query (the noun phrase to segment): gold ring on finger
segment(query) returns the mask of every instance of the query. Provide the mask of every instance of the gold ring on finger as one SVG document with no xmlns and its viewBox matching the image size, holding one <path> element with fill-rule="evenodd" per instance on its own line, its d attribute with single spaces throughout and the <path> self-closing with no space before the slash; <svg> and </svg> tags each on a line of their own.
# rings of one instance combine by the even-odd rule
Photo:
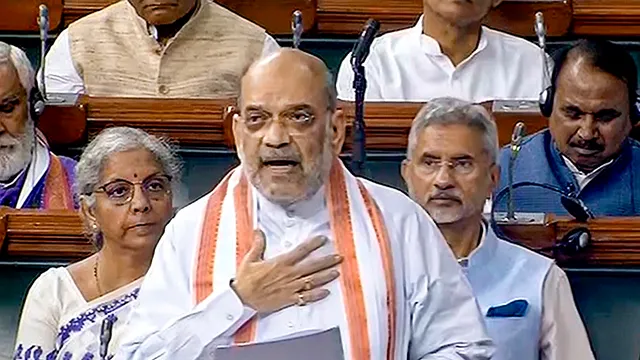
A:
<svg viewBox="0 0 640 360">
<path fill-rule="evenodd" d="M 308 291 L 312 289 L 312 280 L 309 278 L 308 278 L 304 280 L 304 290 Z"/>
<path fill-rule="evenodd" d="M 300 306 L 305 306 L 307 304 L 304 298 L 304 294 L 299 292 L 300 293 L 297 293 L 298 298 L 297 305 Z"/>
</svg>

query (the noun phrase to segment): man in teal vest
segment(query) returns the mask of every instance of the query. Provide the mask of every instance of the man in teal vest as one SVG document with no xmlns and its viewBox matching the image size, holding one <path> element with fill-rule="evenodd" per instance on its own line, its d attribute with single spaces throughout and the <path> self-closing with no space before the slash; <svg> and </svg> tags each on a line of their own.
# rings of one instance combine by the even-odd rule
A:
<svg viewBox="0 0 640 360">
<path fill-rule="evenodd" d="M 500 169 L 497 163 L 498 147 L 496 125 L 483 107 L 452 98 L 434 99 L 422 109 L 413 122 L 409 137 L 407 158 L 402 165 L 402 174 L 412 198 L 427 210 L 440 229 L 466 275 L 476 296 L 490 335 L 497 345 L 495 360 L 542 360 L 594 359 L 585 329 L 574 303 L 570 285 L 564 272 L 549 259 L 526 249 L 497 238 L 483 218 L 483 206 L 499 181 Z"/>
</svg>

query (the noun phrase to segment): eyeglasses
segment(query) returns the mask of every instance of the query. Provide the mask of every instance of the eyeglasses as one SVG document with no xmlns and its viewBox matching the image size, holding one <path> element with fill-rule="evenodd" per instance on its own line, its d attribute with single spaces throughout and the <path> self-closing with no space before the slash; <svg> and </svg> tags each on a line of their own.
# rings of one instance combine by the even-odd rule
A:
<svg viewBox="0 0 640 360">
<path fill-rule="evenodd" d="M 167 175 L 156 175 L 139 182 L 132 182 L 125 180 L 116 180 L 103 185 L 97 188 L 93 193 L 105 193 L 110 201 L 117 205 L 124 205 L 129 203 L 133 198 L 136 185 L 140 185 L 144 194 L 151 200 L 163 200 L 167 195 L 171 193 L 171 177 Z"/>
<path fill-rule="evenodd" d="M 422 172 L 428 175 L 433 175 L 439 172 L 443 166 L 447 165 L 447 170 L 451 170 L 457 175 L 467 175 L 473 172 L 476 168 L 475 164 L 472 160 L 468 159 L 461 159 L 445 161 L 437 159 L 426 159 L 420 164 L 420 168 Z"/>
</svg>

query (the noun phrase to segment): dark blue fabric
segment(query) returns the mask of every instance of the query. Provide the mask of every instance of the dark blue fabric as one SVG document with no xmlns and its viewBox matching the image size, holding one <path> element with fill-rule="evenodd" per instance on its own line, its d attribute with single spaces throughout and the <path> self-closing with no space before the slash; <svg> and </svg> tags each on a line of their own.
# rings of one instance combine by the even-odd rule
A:
<svg viewBox="0 0 640 360">
<path fill-rule="evenodd" d="M 529 304 L 526 300 L 522 299 L 518 299 L 510 302 L 504 305 L 492 307 L 488 309 L 486 317 L 523 317 L 526 315 Z"/>
<path fill-rule="evenodd" d="M 525 139 L 514 165 L 514 184 L 525 181 L 548 184 L 557 187 L 566 193 L 572 193 L 582 200 L 595 216 L 637 216 L 640 212 L 640 143 L 632 139 L 626 140 L 618 157 L 580 191 L 576 179 L 566 165 L 555 145 L 548 130 L 544 130 Z M 560 201 L 560 195 L 549 190 L 536 187 L 523 187 L 514 190 L 515 211 L 553 213 L 559 215 L 568 215 Z M 508 187 L 508 174 L 510 149 L 506 147 L 500 152 L 501 178 L 497 193 Z M 496 203 L 496 209 L 503 212 L 506 208 L 507 197 L 505 196 Z"/>
</svg>

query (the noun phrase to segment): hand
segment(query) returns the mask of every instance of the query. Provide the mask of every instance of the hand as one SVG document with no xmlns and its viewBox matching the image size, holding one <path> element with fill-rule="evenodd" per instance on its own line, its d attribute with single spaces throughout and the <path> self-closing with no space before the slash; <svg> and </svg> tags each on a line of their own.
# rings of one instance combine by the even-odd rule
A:
<svg viewBox="0 0 640 360">
<path fill-rule="evenodd" d="M 308 258 L 311 253 L 326 244 L 327 238 L 319 236 L 307 240 L 288 253 L 280 255 L 270 260 L 262 260 L 265 248 L 265 237 L 261 230 L 255 230 L 253 246 L 239 265 L 236 277 L 231 285 L 243 303 L 261 314 L 274 312 L 295 304 L 316 302 L 328 296 L 330 291 L 321 287 L 337 278 L 340 273 L 335 269 L 331 269 L 342 261 L 342 257 L 336 254 L 325 256 L 314 260 L 302 261 Z"/>
</svg>

